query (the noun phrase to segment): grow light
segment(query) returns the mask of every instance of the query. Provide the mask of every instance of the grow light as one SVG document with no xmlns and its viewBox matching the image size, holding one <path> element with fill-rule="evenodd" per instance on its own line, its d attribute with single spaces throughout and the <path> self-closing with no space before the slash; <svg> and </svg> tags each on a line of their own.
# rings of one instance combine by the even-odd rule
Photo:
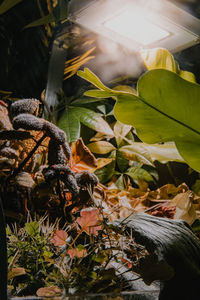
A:
<svg viewBox="0 0 200 300">
<path fill-rule="evenodd" d="M 82 26 L 114 41 L 121 44 L 126 47 L 136 51 L 142 48 L 161 47 L 169 49 L 172 52 L 177 52 L 200 42 L 200 20 L 194 17 L 185 11 L 179 8 L 173 4 L 165 0 L 84 0 L 80 5 L 80 0 L 72 0 L 72 20 Z"/>
<path fill-rule="evenodd" d="M 167 37 L 170 33 L 162 29 L 158 26 L 150 22 L 146 17 L 141 11 L 134 11 L 136 10 L 130 11 L 126 10 L 113 18 L 105 22 L 104 25 L 105 27 L 118 34 L 143 45 L 147 45 L 160 40 Z"/>
</svg>

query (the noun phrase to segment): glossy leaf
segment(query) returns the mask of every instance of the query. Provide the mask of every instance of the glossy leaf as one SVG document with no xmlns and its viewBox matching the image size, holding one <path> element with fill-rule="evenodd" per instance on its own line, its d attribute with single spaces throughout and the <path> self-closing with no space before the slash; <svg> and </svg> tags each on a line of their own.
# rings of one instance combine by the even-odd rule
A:
<svg viewBox="0 0 200 300">
<path fill-rule="evenodd" d="M 106 121 L 102 118 L 100 114 L 93 111 L 89 109 L 81 107 L 70 107 L 71 111 L 76 118 L 80 120 L 81 123 L 90 128 L 97 131 L 97 132 L 101 132 L 109 135 L 112 136 L 114 135 L 112 130 Z"/>
<path fill-rule="evenodd" d="M 118 147 L 119 147 L 123 140 L 123 137 L 127 137 L 126 136 L 130 131 L 132 127 L 133 126 L 127 125 L 126 125 L 118 121 L 117 121 L 114 126 L 113 130 L 115 135 L 115 137 Z"/>
<path fill-rule="evenodd" d="M 84 95 L 92 97 L 101 98 L 105 98 L 114 97 L 115 95 L 116 94 L 111 91 L 101 90 L 88 90 L 90 91 L 86 91 L 84 94 Z"/>
<path fill-rule="evenodd" d="M 119 150 L 124 156 L 126 159 L 134 161 L 143 163 L 144 164 L 153 165 L 153 160 L 150 153 L 149 152 L 144 146 L 143 143 L 133 143 L 133 144 L 121 147 Z"/>
<path fill-rule="evenodd" d="M 110 163 L 102 168 L 99 168 L 96 172 L 95 170 L 95 175 L 100 179 L 98 180 L 102 183 L 105 183 L 109 181 L 111 179 L 115 172 L 116 160 L 115 162 L 116 155 L 116 151 L 113 151 L 108 159 L 111 159 Z"/>
<path fill-rule="evenodd" d="M 80 119 L 78 118 L 77 117 L 71 108 L 66 107 L 66 109 L 62 115 L 61 116 L 57 124 L 61 129 L 65 131 L 67 138 L 67 142 L 74 142 L 79 139 L 80 135 Z"/>
<path fill-rule="evenodd" d="M 116 162 L 119 169 L 122 173 L 126 171 L 129 166 L 129 160 L 126 158 L 124 156 L 120 151 L 117 151 L 116 154 Z"/>
<path fill-rule="evenodd" d="M 146 144 L 144 143 L 142 144 L 144 148 L 148 151 L 150 155 L 152 160 L 154 161 L 156 160 L 162 162 L 160 163 L 165 163 L 170 161 L 183 162 L 184 162 L 184 160 L 180 155 L 174 143 L 172 142 L 167 142 L 169 143 L 159 144 Z"/>
<path fill-rule="evenodd" d="M 137 95 L 137 91 L 133 88 L 131 86 L 123 85 L 117 85 L 119 86 L 115 86 L 113 89 L 113 90 L 126 92 L 132 94 Z"/>
<path fill-rule="evenodd" d="M 94 153 L 97 154 L 106 154 L 114 150 L 115 150 L 115 148 L 111 143 L 104 141 L 100 141 L 92 143 L 91 143 L 86 146 Z"/>
<path fill-rule="evenodd" d="M 153 179 L 151 175 L 145 170 L 139 166 L 135 166 L 137 167 L 132 167 L 127 170 L 126 175 L 130 176 L 133 180 L 138 180 L 136 181 L 141 180 L 149 182 L 154 180 Z"/>
<path fill-rule="evenodd" d="M 124 146 L 120 148 L 120 150 L 127 159 L 134 160 L 139 162 L 143 162 L 145 164 L 152 165 L 155 160 L 162 162 L 160 163 L 165 163 L 169 161 L 171 161 L 184 162 L 183 158 L 179 154 L 175 145 L 173 142 L 161 144 L 150 144 L 134 142 L 130 145 Z"/>
</svg>

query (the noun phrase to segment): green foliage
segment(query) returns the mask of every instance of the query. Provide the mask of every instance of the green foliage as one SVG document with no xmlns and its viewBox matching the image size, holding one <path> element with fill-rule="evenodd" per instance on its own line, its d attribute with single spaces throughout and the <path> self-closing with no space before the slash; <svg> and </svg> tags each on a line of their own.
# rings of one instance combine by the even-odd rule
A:
<svg viewBox="0 0 200 300">
<path fill-rule="evenodd" d="M 89 69 L 84 72 L 79 71 L 78 74 L 101 89 L 101 91 L 117 100 L 114 109 L 114 115 L 121 122 L 134 126 L 140 139 L 145 142 L 150 144 L 170 141 L 174 141 L 180 154 L 187 163 L 195 170 L 200 171 L 200 135 L 199 116 L 200 106 L 199 102 L 200 92 L 200 85 L 185 80 L 175 73 L 164 69 L 154 69 L 142 75 L 138 81 L 137 90 L 137 95 L 122 91 L 118 92 L 114 90 L 108 91 L 95 75 L 91 75 Z M 84 93 L 87 95 L 95 97 L 96 90 Z"/>
<path fill-rule="evenodd" d="M 52 231 L 51 227 L 45 227 L 41 218 L 40 222 L 36 221 L 32 221 L 25 223 L 24 227 L 19 229 L 15 226 L 14 229 L 7 228 L 7 235 L 8 243 L 7 241 L 8 255 L 8 269 L 9 285 L 12 290 L 12 295 L 26 295 L 35 293 L 37 289 L 48 284 L 56 284 L 58 278 L 62 277 L 59 271 L 53 268 L 54 260 L 50 259 L 55 255 L 55 251 L 50 242 L 50 238 Z"/>
<path fill-rule="evenodd" d="M 40 287 L 57 286 L 65 288 L 67 293 L 78 293 L 82 292 L 87 293 L 114 292 L 120 291 L 126 288 L 127 284 L 123 278 L 109 263 L 115 259 L 115 262 L 119 260 L 122 265 L 122 258 L 127 257 L 120 245 L 123 239 L 123 247 L 130 242 L 132 243 L 132 250 L 134 254 L 140 257 L 140 251 L 144 251 L 144 247 L 137 248 L 137 244 L 133 244 L 133 241 L 131 237 L 125 240 L 121 233 L 118 235 L 109 228 L 100 209 L 89 207 L 91 208 L 81 210 L 80 215 L 69 227 L 64 230 L 57 230 L 58 223 L 49 224 L 49 221 L 42 218 L 40 221 L 32 220 L 28 222 L 21 228 L 16 225 L 12 228 L 7 227 L 8 249 L 8 269 L 9 287 L 13 296 L 18 296 L 35 294 Z M 97 229 L 91 235 L 89 227 Z M 76 226 L 78 223 L 82 229 Z M 102 231 L 104 233 L 102 239 Z"/>
<path fill-rule="evenodd" d="M 156 172 L 155 171 L 152 178 L 151 172 L 154 168 L 153 159 L 152 161 L 151 154 L 144 148 L 142 143 L 135 142 L 133 136 L 131 132 L 132 126 L 127 125 L 120 123 L 122 122 L 117 121 L 113 127 L 114 137 L 114 141 L 111 137 L 103 135 L 101 136 L 98 134 L 91 139 L 92 142 L 87 145 L 90 150 L 94 153 L 98 155 L 105 155 L 110 153 L 109 157 L 114 159 L 110 164 L 100 169 L 95 172 L 99 179 L 102 183 L 106 183 L 114 176 L 118 178 L 115 183 L 118 188 L 123 190 L 128 184 L 128 178 L 132 179 L 134 183 L 138 184 L 138 181 L 145 181 L 150 182 L 154 181 L 154 176 Z M 147 171 L 142 167 L 146 165 L 150 165 L 152 167 Z M 110 140 L 109 142 L 104 140 L 105 138 Z"/>
<path fill-rule="evenodd" d="M 65 105 L 65 109 L 58 120 L 57 125 L 66 132 L 68 142 L 75 142 L 80 136 L 81 124 L 85 125 L 86 127 L 90 128 L 95 131 L 100 132 L 107 135 L 112 136 L 114 135 L 112 130 L 107 122 L 103 118 L 103 114 L 98 109 L 98 105 L 94 105 L 98 102 L 102 102 L 102 99 L 98 99 L 98 101 L 91 99 L 91 101 L 86 97 L 80 98 L 73 97 L 69 98 L 64 98 L 62 105 Z"/>
</svg>

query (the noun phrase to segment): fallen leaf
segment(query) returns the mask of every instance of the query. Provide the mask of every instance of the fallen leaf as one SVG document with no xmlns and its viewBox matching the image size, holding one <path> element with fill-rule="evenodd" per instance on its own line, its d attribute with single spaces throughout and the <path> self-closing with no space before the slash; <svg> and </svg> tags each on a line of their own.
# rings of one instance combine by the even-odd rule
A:
<svg viewBox="0 0 200 300">
<path fill-rule="evenodd" d="M 87 255 L 87 251 L 84 249 L 81 250 L 77 248 L 73 248 L 68 250 L 67 249 L 67 254 L 72 258 L 76 258 L 74 257 L 80 258 L 85 257 Z"/>
<path fill-rule="evenodd" d="M 92 234 L 97 235 L 99 230 L 103 229 L 102 228 L 101 223 L 101 217 L 98 209 L 96 208 L 91 207 L 91 208 L 82 209 L 80 213 L 80 218 L 79 216 L 76 220 L 76 222 L 81 226 L 82 230 L 88 234 Z"/>
<path fill-rule="evenodd" d="M 186 191 L 188 192 L 178 194 L 170 201 L 168 205 L 170 206 L 174 206 L 176 207 L 176 211 L 174 217 L 174 219 L 181 219 L 185 221 L 190 225 L 194 222 L 197 217 L 195 209 L 193 205 L 194 194 L 190 191 Z"/>
<path fill-rule="evenodd" d="M 53 234 L 53 235 L 51 239 L 51 243 L 52 243 L 56 246 L 64 246 L 66 244 L 66 240 L 68 236 L 67 232 L 63 230 L 56 230 Z"/>
<path fill-rule="evenodd" d="M 51 286 L 47 287 L 43 287 L 38 289 L 36 293 L 37 296 L 40 297 L 48 297 L 61 296 L 62 294 L 62 293 L 61 289 L 57 286 Z"/>
<path fill-rule="evenodd" d="M 97 161 L 93 154 L 91 152 L 86 146 L 81 138 L 77 140 L 77 142 L 72 144 L 72 157 L 73 163 L 72 167 L 77 166 L 75 165 L 80 164 L 88 166 L 94 168 L 97 166 Z"/>
<path fill-rule="evenodd" d="M 26 274 L 26 270 L 23 268 L 20 267 L 16 268 L 12 268 L 12 269 L 8 271 L 8 280 L 12 279 L 12 278 Z"/>
<path fill-rule="evenodd" d="M 15 178 L 16 183 L 21 186 L 24 187 L 33 188 L 35 186 L 35 182 L 32 178 L 31 174 L 30 174 L 26 172 L 20 172 Z"/>
</svg>

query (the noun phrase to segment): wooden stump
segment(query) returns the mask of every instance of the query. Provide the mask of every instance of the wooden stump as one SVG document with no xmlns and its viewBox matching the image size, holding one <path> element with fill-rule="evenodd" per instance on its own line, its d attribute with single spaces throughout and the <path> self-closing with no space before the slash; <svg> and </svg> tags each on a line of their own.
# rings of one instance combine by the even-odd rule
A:
<svg viewBox="0 0 200 300">
<path fill-rule="evenodd" d="M 142 213 L 132 215 L 124 220 L 117 220 L 112 223 L 115 226 L 124 230 L 126 234 L 131 234 L 137 243 L 144 245 L 150 254 L 155 253 L 157 256 L 158 264 L 160 261 L 165 269 L 167 265 L 173 272 L 172 276 L 167 280 L 163 280 L 163 278 L 158 278 L 161 282 L 161 291 L 159 297 L 160 300 L 195 300 L 200 299 L 200 242 L 191 230 L 189 225 L 183 221 L 169 219 L 157 217 Z M 148 274 L 150 270 L 146 270 Z"/>
</svg>

